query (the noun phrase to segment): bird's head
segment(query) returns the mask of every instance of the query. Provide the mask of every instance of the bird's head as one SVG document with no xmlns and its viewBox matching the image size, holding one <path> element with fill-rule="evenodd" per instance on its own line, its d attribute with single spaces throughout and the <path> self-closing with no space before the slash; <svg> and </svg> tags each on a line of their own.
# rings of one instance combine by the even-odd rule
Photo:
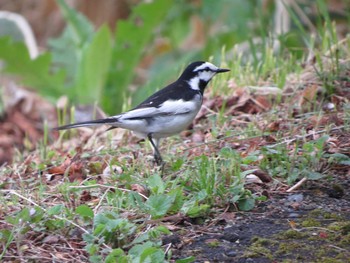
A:
<svg viewBox="0 0 350 263">
<path fill-rule="evenodd" d="M 203 92 L 206 86 L 209 82 L 216 74 L 226 72 L 230 70 L 228 69 L 220 68 L 216 66 L 209 62 L 199 61 L 190 64 L 184 71 L 180 77 L 179 80 L 187 81 L 191 88 L 195 90 L 199 90 Z"/>
</svg>

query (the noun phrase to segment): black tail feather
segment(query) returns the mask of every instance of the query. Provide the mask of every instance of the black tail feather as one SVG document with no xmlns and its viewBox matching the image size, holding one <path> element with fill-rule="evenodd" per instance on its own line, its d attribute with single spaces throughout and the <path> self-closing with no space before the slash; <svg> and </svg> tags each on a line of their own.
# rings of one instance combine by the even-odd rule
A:
<svg viewBox="0 0 350 263">
<path fill-rule="evenodd" d="M 114 124 L 118 122 L 119 121 L 115 118 L 108 118 L 104 119 L 101 119 L 89 121 L 76 123 L 65 125 L 53 128 L 53 130 L 63 130 L 75 128 L 81 127 L 94 126 L 106 124 Z"/>
</svg>

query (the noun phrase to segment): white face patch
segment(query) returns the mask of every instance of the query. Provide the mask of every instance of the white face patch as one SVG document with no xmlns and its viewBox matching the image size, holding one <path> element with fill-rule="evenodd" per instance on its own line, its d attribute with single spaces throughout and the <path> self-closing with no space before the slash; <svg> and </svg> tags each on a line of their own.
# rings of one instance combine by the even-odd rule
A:
<svg viewBox="0 0 350 263">
<path fill-rule="evenodd" d="M 189 86 L 190 84 L 191 89 L 195 90 L 199 90 L 199 79 L 200 81 L 199 77 L 195 77 L 191 79 L 188 81 Z"/>
<path fill-rule="evenodd" d="M 207 71 L 204 71 L 200 72 L 198 76 L 200 80 L 203 80 L 208 82 L 208 81 L 212 79 L 212 78 L 216 73 L 217 72 Z"/>
<path fill-rule="evenodd" d="M 215 75 L 218 68 L 214 65 L 208 62 L 205 63 L 195 68 L 194 71 L 195 72 L 199 71 L 197 76 L 189 80 L 188 82 L 192 90 L 199 90 L 199 83 L 201 80 L 207 82 L 209 82 Z"/>
</svg>

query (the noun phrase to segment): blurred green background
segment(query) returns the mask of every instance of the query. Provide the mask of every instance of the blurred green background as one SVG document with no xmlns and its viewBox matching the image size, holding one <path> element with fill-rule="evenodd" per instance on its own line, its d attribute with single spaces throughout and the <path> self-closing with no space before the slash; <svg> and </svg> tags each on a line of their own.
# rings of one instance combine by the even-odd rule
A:
<svg viewBox="0 0 350 263">
<path fill-rule="evenodd" d="M 233 68 L 238 63 L 242 65 L 249 65 L 264 78 L 270 75 L 269 70 L 264 71 L 265 57 L 270 52 L 279 59 L 274 65 L 282 64 L 284 59 L 297 61 L 308 55 L 311 48 L 322 44 L 322 35 L 326 32 L 325 27 L 335 26 L 335 38 L 341 39 L 348 33 L 350 21 L 350 4 L 348 0 L 305 0 L 301 1 L 261 0 L 182 0 L 170 1 L 158 0 L 148 1 L 126 0 L 94 1 L 39 1 L 31 0 L 23 1 L 3 0 L 0 5 L 0 9 L 22 14 L 26 18 L 33 30 L 40 55 L 30 55 L 22 41 L 10 36 L 16 30 L 9 30 L 8 20 L 1 18 L 0 58 L 3 62 L 1 73 L 17 77 L 25 86 L 35 90 L 50 101 L 55 102 L 62 96 L 67 96 L 72 104 L 92 105 L 98 103 L 107 114 L 115 114 L 137 104 L 156 90 L 174 80 L 188 63 L 195 60 L 208 60 Z M 283 80 L 275 84 L 283 87 Z"/>
</svg>

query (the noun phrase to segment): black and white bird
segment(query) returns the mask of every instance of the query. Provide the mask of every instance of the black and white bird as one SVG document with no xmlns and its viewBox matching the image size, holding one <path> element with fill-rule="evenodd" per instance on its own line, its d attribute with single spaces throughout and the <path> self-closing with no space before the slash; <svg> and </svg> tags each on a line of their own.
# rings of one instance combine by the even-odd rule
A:
<svg viewBox="0 0 350 263">
<path fill-rule="evenodd" d="M 158 148 L 160 139 L 171 136 L 180 132 L 189 126 L 199 111 L 201 107 L 203 99 L 203 93 L 208 83 L 217 73 L 221 73 L 229 71 L 229 69 L 220 68 L 208 62 L 198 61 L 190 64 L 176 81 L 153 94 L 143 102 L 131 110 L 111 117 L 66 125 L 55 128 L 57 130 L 61 130 L 88 126 L 103 125 L 107 125 L 112 126 L 108 129 L 119 128 L 123 128 L 133 131 L 137 136 L 148 139 L 153 147 L 155 160 L 158 165 L 164 164 Z"/>
</svg>

